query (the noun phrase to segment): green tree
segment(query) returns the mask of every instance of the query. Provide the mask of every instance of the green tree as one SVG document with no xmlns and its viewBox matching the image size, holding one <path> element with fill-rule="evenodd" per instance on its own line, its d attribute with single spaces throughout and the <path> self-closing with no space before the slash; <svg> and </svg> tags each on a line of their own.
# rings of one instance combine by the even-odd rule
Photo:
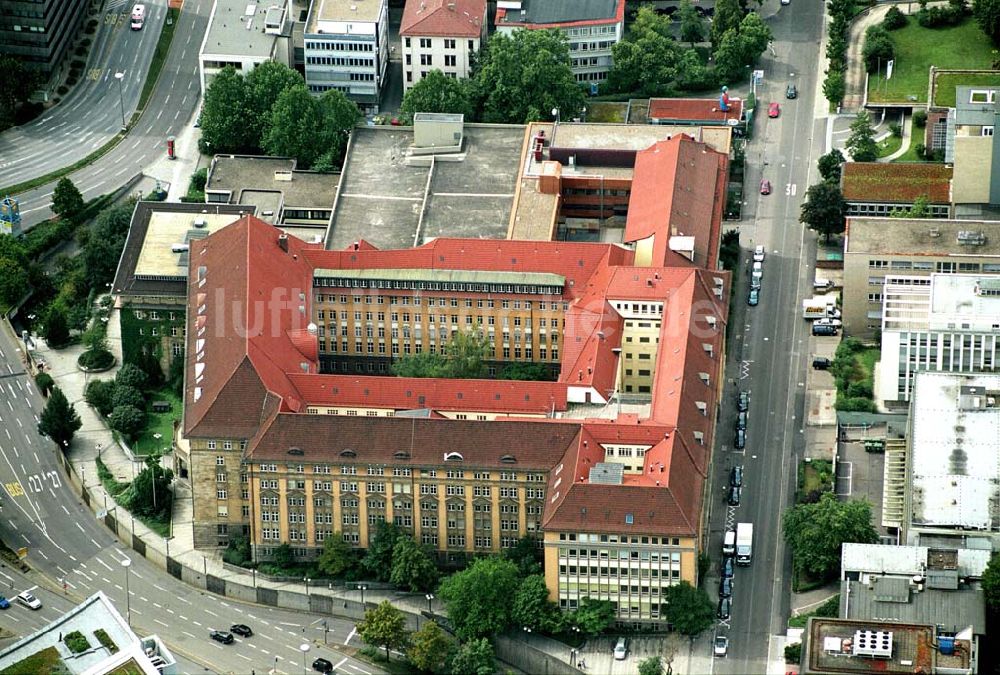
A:
<svg viewBox="0 0 1000 675">
<path fill-rule="evenodd" d="M 610 601 L 593 599 L 588 596 L 580 600 L 578 609 L 566 616 L 565 624 L 579 627 L 584 635 L 592 637 L 601 633 L 615 622 L 615 613 L 614 608 Z"/>
<path fill-rule="evenodd" d="M 254 123 L 254 112 L 257 108 L 245 79 L 231 66 L 227 66 L 213 77 L 205 93 L 202 115 L 200 148 L 208 154 L 225 153 L 256 153 L 260 145 L 259 126 Z"/>
<path fill-rule="evenodd" d="M 672 36 L 670 28 L 672 20 L 667 16 L 657 14 L 650 5 L 642 5 L 630 29 L 628 37 L 612 46 L 613 65 L 608 75 L 607 85 L 610 90 L 623 93 L 635 92 L 647 95 L 662 93 L 664 87 L 678 77 L 678 67 L 682 52 Z"/>
<path fill-rule="evenodd" d="M 715 52 L 715 67 L 718 75 L 730 81 L 742 80 L 748 72 L 746 67 L 753 64 L 759 56 L 766 48 L 772 37 L 771 29 L 756 12 L 750 12 L 742 20 L 738 27 L 727 31 L 722 34 Z M 718 14 L 718 6 L 715 13 Z"/>
<path fill-rule="evenodd" d="M 128 509 L 136 515 L 161 517 L 171 513 L 172 505 L 172 493 L 168 487 L 173 479 L 173 471 L 162 468 L 159 455 L 149 455 L 145 461 L 145 466 L 131 483 L 127 497 Z"/>
<path fill-rule="evenodd" d="M 396 539 L 392 552 L 390 582 L 401 588 L 408 588 L 411 592 L 426 591 L 432 589 L 438 580 L 438 570 L 427 548 L 415 542 L 413 538 L 402 534 Z"/>
<path fill-rule="evenodd" d="M 526 536 L 519 539 L 514 547 L 504 549 L 503 555 L 516 564 L 522 577 L 526 577 L 543 573 L 541 562 L 540 550 L 537 544 L 539 539 Z"/>
<path fill-rule="evenodd" d="M 455 333 L 445 346 L 452 378 L 484 378 L 488 369 L 485 362 L 490 353 L 490 340 L 480 332 L 469 330 Z"/>
<path fill-rule="evenodd" d="M 863 52 L 867 72 L 873 72 L 881 65 L 894 57 L 895 45 L 886 28 L 880 25 L 872 25 L 866 31 Z"/>
<path fill-rule="evenodd" d="M 456 651 L 451 661 L 450 671 L 455 674 L 470 675 L 493 675 L 496 671 L 496 665 L 493 647 L 487 638 L 468 640 Z"/>
<path fill-rule="evenodd" d="M 744 15 L 739 5 L 738 0 L 718 0 L 716 3 L 710 32 L 712 45 L 714 49 L 718 49 L 726 32 L 730 30 L 738 30 Z"/>
<path fill-rule="evenodd" d="M 43 397 L 48 397 L 55 385 L 54 379 L 47 372 L 40 372 L 34 377 L 35 383 Z"/>
<path fill-rule="evenodd" d="M 321 128 L 322 118 L 318 103 L 303 83 L 289 88 L 282 92 L 272 108 L 270 124 L 262 140 L 262 146 L 269 155 L 293 157 L 300 163 L 307 167 L 315 161 L 323 149 L 316 141 L 315 135 Z"/>
<path fill-rule="evenodd" d="M 362 116 L 357 104 L 347 98 L 345 94 L 338 90 L 332 89 L 323 93 L 319 98 L 319 106 L 322 122 L 322 128 L 316 131 L 324 152 L 316 159 L 316 164 L 330 165 L 338 170 L 341 166 L 350 132 L 357 124 L 361 120 Z"/>
<path fill-rule="evenodd" d="M 668 621 L 681 633 L 692 637 L 699 634 L 711 626 L 714 622 L 714 614 L 712 601 L 704 590 L 693 586 L 684 580 L 679 583 L 669 587 L 663 591 L 666 596 Z"/>
<path fill-rule="evenodd" d="M 894 209 L 889 215 L 894 218 L 930 218 L 931 216 L 929 205 L 929 198 L 925 195 L 920 195 L 915 198 L 912 206 L 907 209 Z"/>
<path fill-rule="evenodd" d="M 502 368 L 499 375 L 499 379 L 510 380 L 533 381 L 552 381 L 554 378 L 550 369 L 541 363 L 514 362 L 506 365 Z"/>
<path fill-rule="evenodd" d="M 551 109 L 558 109 L 562 119 L 571 119 L 579 114 L 584 104 L 584 95 L 570 67 L 569 45 L 565 36 L 558 30 L 519 30 L 510 35 L 495 33 L 490 37 L 474 78 L 474 89 L 484 122 L 518 124 L 549 118 Z"/>
<path fill-rule="evenodd" d="M 105 417 L 109 416 L 114 408 L 112 400 L 116 387 L 114 381 L 108 380 L 95 380 L 90 381 L 86 386 L 85 395 L 85 401 L 97 410 L 101 415 Z"/>
<path fill-rule="evenodd" d="M 140 368 L 136 364 L 126 363 L 118 371 L 115 378 L 115 384 L 119 386 L 130 386 L 142 391 L 146 389 L 148 382 L 148 375 Z"/>
<path fill-rule="evenodd" d="M 824 181 L 833 182 L 839 182 L 841 172 L 841 168 L 845 160 L 844 156 L 839 149 L 835 148 L 829 152 L 821 156 L 818 161 L 818 169 L 820 174 Z"/>
<path fill-rule="evenodd" d="M 84 275 L 87 286 L 102 292 L 106 290 L 105 285 L 113 280 L 127 237 L 134 207 L 131 203 L 103 210 L 97 217 L 82 252 Z"/>
<path fill-rule="evenodd" d="M 440 378 L 450 377 L 450 371 L 446 355 L 427 352 L 422 352 L 417 354 L 407 355 L 392 363 L 392 371 L 397 377 Z"/>
<path fill-rule="evenodd" d="M 534 574 L 523 579 L 513 599 L 511 617 L 515 626 L 527 627 L 541 630 L 545 632 L 557 632 L 562 623 L 562 616 L 557 606 L 548 599 L 549 592 L 543 574 Z"/>
<path fill-rule="evenodd" d="M 45 321 L 40 332 L 42 336 L 50 347 L 58 349 L 65 346 L 69 343 L 70 337 L 69 329 L 66 315 L 61 305 L 54 302 L 50 307 Z"/>
<path fill-rule="evenodd" d="M 501 632 L 511 625 L 511 601 L 519 586 L 520 574 L 516 565 L 510 561 L 496 556 L 476 560 L 468 567 L 445 578 L 440 585 L 439 594 L 447 609 L 448 617 L 458 636 L 463 640 L 470 640 L 481 637 L 487 637 Z"/>
<path fill-rule="evenodd" d="M 249 538 L 241 534 L 234 534 L 230 536 L 229 542 L 223 554 L 224 561 L 230 564 L 241 566 L 252 560 L 251 544 Z"/>
<path fill-rule="evenodd" d="M 264 148 L 264 139 L 271 127 L 273 110 L 276 104 L 287 90 L 305 85 L 302 75 L 287 65 L 279 62 L 269 60 L 258 65 L 248 72 L 244 78 L 250 115 L 246 121 L 250 125 L 253 145 Z"/>
<path fill-rule="evenodd" d="M 466 122 L 473 121 L 473 109 L 469 84 L 467 80 L 448 77 L 435 68 L 405 92 L 399 112 L 412 116 L 417 113 L 448 113 L 465 115 Z"/>
<path fill-rule="evenodd" d="M 786 511 L 783 517 L 783 527 L 785 538 L 792 550 L 794 564 L 798 570 L 816 578 L 826 578 L 839 569 L 842 544 L 846 542 L 857 543 L 877 543 L 878 534 L 872 523 L 871 505 L 867 501 L 859 500 L 841 501 L 831 493 L 824 493 L 818 503 L 797 505 Z"/>
<path fill-rule="evenodd" d="M 183 384 L 184 378 L 185 360 L 183 352 L 172 357 L 170 363 L 168 377 L 168 381 L 171 391 L 181 399 L 183 396 Z"/>
<path fill-rule="evenodd" d="M 824 235 L 828 243 L 832 234 L 841 234 L 845 228 L 844 218 L 846 211 L 846 205 L 839 186 L 831 182 L 824 181 L 807 188 L 806 199 L 801 206 L 800 221 L 812 230 Z"/>
<path fill-rule="evenodd" d="M 829 70 L 823 84 L 823 89 L 824 97 L 831 103 L 838 106 L 846 94 L 846 84 L 844 74 L 841 70 Z"/>
<path fill-rule="evenodd" d="M 453 640 L 433 621 L 424 621 L 420 629 L 410 635 L 409 645 L 406 653 L 409 660 L 415 667 L 424 672 L 438 674 L 444 673 L 448 659 L 455 645 Z"/>
<path fill-rule="evenodd" d="M 972 9 L 972 14 L 982 30 L 995 44 L 1000 44 L 1000 0 L 973 0 Z"/>
<path fill-rule="evenodd" d="M 52 211 L 61 218 L 73 222 L 79 217 L 85 205 L 82 195 L 72 181 L 67 177 L 63 177 L 58 182 L 52 194 Z"/>
<path fill-rule="evenodd" d="M 845 144 L 852 159 L 857 162 L 874 162 L 878 156 L 878 146 L 874 139 L 875 133 L 867 110 L 860 110 L 850 126 L 850 134 Z"/>
<path fill-rule="evenodd" d="M 405 628 L 405 618 L 401 611 L 394 607 L 389 601 L 385 600 L 376 607 L 367 611 L 362 621 L 357 624 L 357 632 L 365 642 L 371 645 L 384 648 L 386 653 L 386 659 L 390 660 L 390 649 L 401 649 L 405 644 L 407 636 Z"/>
<path fill-rule="evenodd" d="M 280 568 L 289 568 L 294 562 L 294 555 L 290 545 L 286 542 L 276 547 L 273 551 L 272 556 L 272 560 L 275 565 Z"/>
<path fill-rule="evenodd" d="M 994 612 L 1000 612 L 1000 552 L 993 552 L 991 557 L 983 573 L 981 580 L 981 584 L 984 594 L 985 603 L 989 611 Z"/>
<path fill-rule="evenodd" d="M 60 388 L 54 387 L 50 394 L 45 407 L 42 411 L 38 425 L 38 433 L 49 438 L 62 449 L 68 448 L 76 431 L 80 429 L 82 423 L 72 404 L 70 404 Z"/>
<path fill-rule="evenodd" d="M 125 405 L 130 405 L 141 410 L 145 408 L 145 398 L 142 392 L 134 387 L 129 385 L 119 385 L 114 387 L 111 397 L 111 403 L 112 409 Z"/>
<path fill-rule="evenodd" d="M 7 129 L 16 122 L 15 113 L 19 105 L 27 102 L 31 93 L 37 84 L 37 76 L 26 68 L 22 60 L 9 55 L 0 55 L 0 131 Z"/>
<path fill-rule="evenodd" d="M 27 267 L 29 263 L 28 257 L 23 244 L 21 240 L 12 235 L 4 234 L 0 234 L 0 258 L 7 258 L 12 260 L 23 267 Z M 0 61 L 4 58 L 0 56 Z"/>
<path fill-rule="evenodd" d="M 374 535 L 370 537 L 369 546 L 365 556 L 361 563 L 366 572 L 372 575 L 379 581 L 389 581 L 391 575 L 394 547 L 399 538 L 408 536 L 405 531 L 391 522 L 379 521 L 375 527 Z"/>
<path fill-rule="evenodd" d="M 109 426 L 114 430 L 119 432 L 129 440 L 134 440 L 137 435 L 143 428 L 145 424 L 145 413 L 140 409 L 131 405 L 122 405 L 114 408 L 111 413 L 108 420 Z"/>
<path fill-rule="evenodd" d="M 341 532 L 335 532 L 325 538 L 323 548 L 318 557 L 317 562 L 318 568 L 325 574 L 335 578 L 339 578 L 356 567 L 358 563 L 358 556 L 355 550 L 344 540 Z"/>
<path fill-rule="evenodd" d="M 29 281 L 27 272 L 23 266 L 13 259 L 5 257 L 0 257 L 0 312 L 17 302 L 28 290 Z"/>
<path fill-rule="evenodd" d="M 690 0 L 682 0 L 679 9 L 681 40 L 687 42 L 692 46 L 696 43 L 702 41 L 705 36 L 704 24 L 700 15 L 698 14 Z"/>
<path fill-rule="evenodd" d="M 639 662 L 639 667 L 638 669 L 639 675 L 663 675 L 664 671 L 661 656 L 651 656 Z"/>
</svg>

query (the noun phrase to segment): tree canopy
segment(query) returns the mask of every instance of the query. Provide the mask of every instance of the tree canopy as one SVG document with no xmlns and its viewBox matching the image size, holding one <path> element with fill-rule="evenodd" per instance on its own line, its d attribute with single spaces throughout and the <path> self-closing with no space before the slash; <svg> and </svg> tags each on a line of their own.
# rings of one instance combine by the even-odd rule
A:
<svg viewBox="0 0 1000 675">
<path fill-rule="evenodd" d="M 401 588 L 406 588 L 412 592 L 419 592 L 431 590 L 437 582 L 438 576 L 438 571 L 429 551 L 426 547 L 414 541 L 412 537 L 404 535 L 397 538 L 392 551 L 392 560 L 390 578 L 390 582 Z"/>
<path fill-rule="evenodd" d="M 992 612 L 1000 612 L 1000 552 L 994 552 L 991 556 L 989 563 L 984 571 L 981 579 L 981 583 L 987 608 Z"/>
<path fill-rule="evenodd" d="M 831 235 L 843 233 L 845 226 L 844 218 L 846 211 L 846 205 L 839 186 L 832 182 L 823 181 L 808 188 L 805 200 L 802 204 L 799 220 L 809 228 L 823 235 L 829 242 Z"/>
<path fill-rule="evenodd" d="M 419 629 L 410 635 L 409 646 L 406 653 L 410 662 L 420 670 L 429 673 L 444 673 L 447 663 L 452 651 L 455 647 L 455 643 L 439 626 L 435 621 L 424 621 Z"/>
<path fill-rule="evenodd" d="M 134 207 L 129 203 L 104 210 L 98 215 L 82 252 L 84 278 L 89 287 L 103 292 L 107 290 L 105 285 L 113 280 L 127 237 Z"/>
<path fill-rule="evenodd" d="M 562 615 L 558 607 L 548 599 L 549 595 L 544 576 L 540 574 L 534 574 L 523 579 L 517 592 L 514 596 L 511 614 L 512 619 L 515 626 L 527 627 L 548 632 L 558 632 L 562 624 Z"/>
<path fill-rule="evenodd" d="M 612 625 L 615 619 L 615 612 L 610 600 L 599 600 L 584 596 L 580 601 L 578 609 L 567 614 L 564 619 L 565 625 L 578 627 L 584 635 L 591 637 L 598 635 Z"/>
<path fill-rule="evenodd" d="M 704 590 L 693 586 L 685 580 L 664 590 L 667 601 L 667 608 L 666 612 L 668 620 L 682 634 L 693 636 L 700 634 L 714 623 L 714 614 L 712 601 Z"/>
<path fill-rule="evenodd" d="M 973 0 L 972 9 L 973 16 L 984 33 L 996 44 L 1000 44 L 1000 0 Z"/>
<path fill-rule="evenodd" d="M 367 573 L 373 575 L 378 581 L 389 581 L 391 575 L 394 549 L 397 541 L 401 538 L 409 536 L 404 530 L 392 523 L 383 520 L 378 522 L 374 528 L 374 533 L 370 537 L 369 546 L 361 564 Z"/>
<path fill-rule="evenodd" d="M 15 124 L 16 119 L 15 112 L 18 105 L 26 102 L 37 83 L 37 75 L 26 69 L 22 60 L 9 55 L 0 55 L 0 132 Z"/>
<path fill-rule="evenodd" d="M 711 27 L 711 41 L 714 49 L 718 49 L 726 32 L 730 30 L 738 30 L 744 15 L 740 6 L 738 0 L 718 0 L 715 5 Z"/>
<path fill-rule="evenodd" d="M 317 565 L 323 573 L 335 578 L 339 578 L 357 565 L 358 560 L 356 551 L 343 539 L 341 532 L 335 532 L 326 537 L 323 544 L 323 548 L 317 559 Z"/>
<path fill-rule="evenodd" d="M 487 371 L 486 359 L 490 356 L 490 340 L 479 331 L 469 330 L 455 333 L 443 348 L 443 354 L 424 352 L 406 356 L 392 364 L 393 374 L 402 377 L 464 378 L 485 378 Z"/>
<path fill-rule="evenodd" d="M 365 642 L 371 645 L 384 648 L 386 653 L 386 660 L 390 659 L 390 650 L 402 648 L 406 644 L 407 633 L 405 629 L 405 618 L 401 611 L 393 606 L 389 601 L 385 600 L 376 607 L 367 611 L 362 621 L 357 624 L 357 632 Z"/>
<path fill-rule="evenodd" d="M 857 162 L 874 162 L 878 156 L 878 147 L 874 138 L 875 132 L 872 126 L 870 117 L 867 111 L 863 109 L 858 112 L 855 119 L 850 126 L 850 134 L 845 144 L 852 159 Z"/>
<path fill-rule="evenodd" d="M 610 90 L 618 92 L 636 92 L 644 95 L 663 94 L 665 87 L 678 77 L 678 65 L 681 59 L 682 51 L 672 36 L 670 16 L 657 14 L 651 5 L 641 5 L 626 38 L 612 46 L 613 65 L 608 75 L 607 85 Z"/>
<path fill-rule="evenodd" d="M 703 20 L 696 10 L 691 0 L 681 0 L 678 14 L 680 19 L 680 32 L 681 40 L 689 43 L 693 46 L 694 44 L 703 40 L 705 36 L 705 29 Z"/>
<path fill-rule="evenodd" d="M 450 671 L 455 674 L 470 675 L 493 675 L 496 671 L 496 666 L 493 647 L 487 638 L 468 640 L 456 651 L 451 661 Z"/>
<path fill-rule="evenodd" d="M 463 640 L 471 640 L 482 637 L 488 637 L 502 632 L 512 624 L 512 600 L 520 584 L 520 574 L 513 562 L 497 556 L 475 560 L 470 566 L 445 578 L 439 587 L 439 595 L 446 606 L 448 617 L 458 636 Z"/>
<path fill-rule="evenodd" d="M 71 442 L 74 435 L 82 426 L 82 422 L 75 409 L 69 402 L 60 388 L 54 387 L 41 414 L 38 426 L 38 432 L 43 436 L 48 437 L 58 445 L 61 450 L 65 450 Z"/>
<path fill-rule="evenodd" d="M 741 21 L 738 27 L 727 30 L 722 34 L 715 52 L 715 67 L 717 75 L 725 81 L 738 81 L 745 77 L 744 69 L 754 63 L 772 39 L 771 29 L 756 12 L 749 12 Z M 718 5 L 715 14 L 718 16 Z"/>
<path fill-rule="evenodd" d="M 839 149 L 835 148 L 829 152 L 821 156 L 818 161 L 818 169 L 820 174 L 824 181 L 838 182 L 841 174 L 841 168 L 845 160 L 844 156 Z"/>
<path fill-rule="evenodd" d="M 513 34 L 493 33 L 481 55 L 480 65 L 474 77 L 474 85 L 482 120 L 486 122 L 519 124 L 550 118 L 551 110 L 558 109 L 562 120 L 578 116 L 584 104 L 584 95 L 570 67 L 569 45 L 565 36 L 558 30 L 517 30 Z"/>
<path fill-rule="evenodd" d="M 146 465 L 130 484 L 127 505 L 128 509 L 137 515 L 159 517 L 170 514 L 172 509 L 172 493 L 169 488 L 173 478 L 173 472 L 169 469 L 162 468 L 159 455 L 151 455 L 146 458 Z"/>
<path fill-rule="evenodd" d="M 406 92 L 401 103 L 400 112 L 411 116 L 417 113 L 441 113 L 464 114 L 467 122 L 473 120 L 474 112 L 471 96 L 470 81 L 446 76 L 441 70 L 433 69 Z"/>
<path fill-rule="evenodd" d="M 252 96 L 244 78 L 231 66 L 226 66 L 213 77 L 205 92 L 201 121 L 202 146 L 208 154 L 225 152 L 240 153 L 255 153 L 260 147 L 260 134 L 263 124 L 255 118 L 256 103 L 252 102 Z"/>
<path fill-rule="evenodd" d="M 638 669 L 639 675 L 663 675 L 664 671 L 663 667 L 662 658 L 658 655 L 653 655 L 641 661 Z"/>
<path fill-rule="evenodd" d="M 22 265 L 10 258 L 0 256 L 0 312 L 4 311 L 27 293 L 29 281 L 27 272 Z"/>
<path fill-rule="evenodd" d="M 797 505 L 786 511 L 783 517 L 783 527 L 785 538 L 792 550 L 794 564 L 798 570 L 817 578 L 826 578 L 839 569 L 842 544 L 846 542 L 857 543 L 876 543 L 879 535 L 872 524 L 871 506 L 867 501 L 859 500 L 841 501 L 831 493 L 827 492 L 815 503 Z"/>
<path fill-rule="evenodd" d="M 72 181 L 67 177 L 63 177 L 57 183 L 52 195 L 52 211 L 58 216 L 63 219 L 75 222 L 83 210 L 85 204 L 81 193 Z"/>
</svg>

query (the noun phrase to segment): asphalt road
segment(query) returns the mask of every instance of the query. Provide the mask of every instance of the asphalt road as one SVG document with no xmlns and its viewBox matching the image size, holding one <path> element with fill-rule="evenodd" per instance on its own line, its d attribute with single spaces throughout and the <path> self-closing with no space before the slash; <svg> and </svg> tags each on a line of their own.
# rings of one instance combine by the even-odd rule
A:
<svg viewBox="0 0 1000 675">
<path fill-rule="evenodd" d="M 98 590 L 105 591 L 124 615 L 131 611 L 132 625 L 141 634 L 157 633 L 175 652 L 216 672 L 266 672 L 277 662 L 277 672 L 297 673 L 301 667 L 301 643 L 313 642 L 308 661 L 323 655 L 345 673 L 371 675 L 376 669 L 363 662 L 349 659 L 334 650 L 332 646 L 361 646 L 352 621 L 327 617 L 329 647 L 323 647 L 322 616 L 230 601 L 186 585 L 121 545 L 80 501 L 63 479 L 52 442 L 38 435 L 36 425 L 43 403 L 21 361 L 19 347 L 5 331 L 0 331 L 0 479 L 3 490 L 0 511 L 0 536 L 11 548 L 28 547 L 27 563 L 49 580 L 35 591 L 46 607 L 36 613 L 20 607 L 0 613 L 0 624 L 23 636 L 53 620 L 57 614 Z M 10 596 L 40 583 L 34 572 L 26 577 L 6 566 L 0 567 L 0 592 Z M 209 629 L 227 629 L 233 623 L 246 623 L 258 634 L 248 639 L 239 637 L 233 645 L 221 645 L 208 638 Z M 132 561 L 128 572 L 129 604 L 125 602 L 126 571 L 121 562 L 127 558 Z M 65 582 L 65 593 L 57 592 Z"/>
<path fill-rule="evenodd" d="M 213 0 L 185 0 L 176 28 L 172 44 L 155 89 L 147 104 L 146 111 L 121 143 L 94 163 L 69 175 L 86 200 L 114 191 L 166 153 L 166 137 L 177 134 L 194 117 L 200 98 L 200 82 L 198 72 L 198 52 L 207 27 Z M 23 230 L 51 217 L 51 195 L 55 186 L 54 182 L 18 195 Z M 111 112 L 101 111 L 100 116 L 117 115 L 117 122 L 112 121 L 112 132 L 120 126 L 120 113 L 116 90 L 112 89 L 113 97 L 100 104 Z M 142 81 L 133 82 L 130 74 L 131 94 L 137 103 Z M 158 39 L 151 24 L 142 30 L 142 39 Z M 158 0 L 155 12 L 159 13 L 161 24 L 165 9 L 166 0 Z M 26 176 L 16 173 L 14 182 L 25 180 Z M 126 66 L 126 72 L 139 72 L 139 68 Z M 81 157 L 93 150 L 89 142 Z M 107 87 L 115 85 L 112 72 Z M 0 154 L 6 163 L 6 154 L 0 146 Z M 106 71 L 111 73 L 116 66 L 109 65 Z M 131 33 L 128 27 L 115 29 Z M 63 166 L 72 162 L 62 161 L 57 164 Z M 81 115 L 78 109 L 74 117 Z"/>
<path fill-rule="evenodd" d="M 822 151 L 823 128 L 814 117 L 814 96 L 817 85 L 822 3 L 792 2 L 769 20 L 774 36 L 773 53 L 765 52 L 761 64 L 766 76 L 758 91 L 759 110 L 776 100 L 781 106 L 781 117 L 757 119 L 756 136 L 747 150 L 747 215 L 740 226 L 743 272 L 735 275 L 736 288 L 729 328 L 731 339 L 727 367 L 728 384 L 721 411 L 713 477 L 712 554 L 714 563 L 708 588 L 715 598 L 723 532 L 738 522 L 754 523 L 753 565 L 736 569 L 731 619 L 719 622 L 716 633 L 730 637 L 729 656 L 714 660 L 714 670 L 723 673 L 765 673 L 769 659 L 780 659 L 782 655 L 771 653 L 771 636 L 785 633 L 790 591 L 790 563 L 780 530 L 781 513 L 793 503 L 796 467 L 804 449 L 804 385 L 809 343 L 808 324 L 799 318 L 800 299 L 810 294 L 816 239 L 798 223 L 799 208 L 810 180 L 816 180 L 815 163 Z M 746 306 L 750 252 L 761 243 L 767 251 L 759 306 Z M 751 391 L 746 450 L 733 450 L 733 431 L 736 414 L 735 399 L 738 388 Z M 726 505 L 729 469 L 736 464 L 744 466 L 744 487 L 738 508 Z M 766 197 L 756 190 L 761 178 L 770 179 L 774 191 Z M 798 99 L 785 100 L 785 87 L 790 82 L 797 84 Z"/>
<path fill-rule="evenodd" d="M 130 3 L 96 17 L 102 24 L 93 39 L 82 78 L 57 105 L 29 124 L 7 130 L 0 135 L 0 186 L 11 185 L 38 177 L 79 161 L 98 148 L 120 131 L 123 115 L 128 120 L 137 108 L 141 92 L 167 11 L 166 0 L 147 2 L 147 19 L 143 30 L 134 31 L 129 28 Z M 116 72 L 124 72 L 120 98 L 118 83 L 114 76 Z"/>
</svg>

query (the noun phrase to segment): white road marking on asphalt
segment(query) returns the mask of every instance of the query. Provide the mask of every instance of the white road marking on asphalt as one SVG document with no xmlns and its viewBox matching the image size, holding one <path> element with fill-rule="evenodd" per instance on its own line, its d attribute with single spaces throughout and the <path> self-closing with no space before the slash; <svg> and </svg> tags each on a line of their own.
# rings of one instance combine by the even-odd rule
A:
<svg viewBox="0 0 1000 675">
<path fill-rule="evenodd" d="M 103 548 L 95 539 L 91 538 L 92 543 L 99 549 L 101 549 Z"/>
<path fill-rule="evenodd" d="M 64 577 L 67 576 L 68 576 L 68 574 L 61 566 L 57 565 L 56 564 L 56 568 L 61 572 Z"/>
<path fill-rule="evenodd" d="M 84 528 L 80 524 L 79 522 L 75 522 L 75 524 L 81 532 L 85 532 Z"/>
<path fill-rule="evenodd" d="M 292 647 L 288 647 L 290 650 L 291 651 L 297 656 L 301 653 L 299 649 L 297 648 Z"/>
<path fill-rule="evenodd" d="M 266 650 L 262 649 L 260 651 L 265 654 L 270 655 L 270 652 Z M 278 658 L 280 658 L 279 656 Z"/>
<path fill-rule="evenodd" d="M 108 571 L 112 571 L 112 569 L 109 565 L 99 558 L 95 558 L 95 560 L 105 567 Z M 76 523 L 79 528 L 79 523 Z M 81 532 L 83 528 L 81 526 Z"/>
<path fill-rule="evenodd" d="M 268 635 L 264 634 L 258 634 L 262 637 L 269 640 L 274 640 L 274 638 Z"/>
<path fill-rule="evenodd" d="M 140 612 L 136 609 L 135 608 L 131 608 L 131 610 L 132 612 L 137 614 L 141 616 L 141 612 Z"/>
<path fill-rule="evenodd" d="M 168 613 L 172 615 L 176 613 L 171 609 L 169 608 L 166 608 L 167 613 Z"/>
<path fill-rule="evenodd" d="M 30 545 L 31 541 L 25 534 L 21 533 L 22 538 L 28 543 L 29 543 Z"/>
<path fill-rule="evenodd" d="M 75 562 L 77 562 L 77 560 L 74 556 L 70 554 L 69 557 L 69 558 Z M 60 548 L 60 550 L 64 550 L 62 549 Z"/>
<path fill-rule="evenodd" d="M 191 605 L 192 603 L 188 600 L 182 597 L 178 596 L 178 598 L 177 599 L 187 604 Z"/>
<path fill-rule="evenodd" d="M 179 617 L 182 621 L 186 622 L 189 620 L 186 616 L 182 615 L 179 615 Z"/>
<path fill-rule="evenodd" d="M 182 631 L 182 634 L 186 635 L 192 638 L 196 638 L 196 636 L 186 631 Z"/>
<path fill-rule="evenodd" d="M 200 627 L 203 625 L 201 623 L 197 621 L 193 621 L 192 623 Z"/>
<path fill-rule="evenodd" d="M 162 609 L 162 607 L 159 603 L 153 602 L 152 604 L 159 609 Z"/>
<path fill-rule="evenodd" d="M 344 657 L 343 659 L 334 666 L 334 671 L 338 671 L 343 665 L 347 660 L 347 657 Z"/>
<path fill-rule="evenodd" d="M 210 610 L 206 609 L 205 611 L 206 613 L 215 617 L 218 618 L 218 617 L 219 616 Z"/>
<path fill-rule="evenodd" d="M 49 559 L 47 555 L 45 554 L 43 550 L 39 549 L 38 550 L 39 555 L 40 555 L 47 560 Z"/>
<path fill-rule="evenodd" d="M 165 627 L 169 627 L 168 624 L 157 619 L 153 619 L 154 622 L 160 624 L 160 625 Z"/>
<path fill-rule="evenodd" d="M 286 626 L 295 627 L 299 627 L 299 624 L 293 623 L 283 622 L 279 622 L 279 625 Z"/>
<path fill-rule="evenodd" d="M 40 461 L 36 452 L 33 451 L 33 454 L 35 458 L 36 463 L 39 463 L 40 465 Z"/>
<path fill-rule="evenodd" d="M 64 511 L 67 515 L 70 515 L 70 512 L 65 505 L 61 505 Z"/>
<path fill-rule="evenodd" d="M 347 645 L 354 636 L 356 633 L 356 627 L 353 627 L 351 631 L 347 637 L 344 642 L 344 645 Z"/>
<path fill-rule="evenodd" d="M 162 592 L 167 592 L 166 589 L 163 588 L 156 584 L 153 584 L 154 588 L 161 591 Z"/>
<path fill-rule="evenodd" d="M 354 664 L 348 664 L 355 670 L 356 670 L 365 675 L 372 675 L 372 673 L 361 668 Z"/>
<path fill-rule="evenodd" d="M 253 660 L 244 655 L 240 654 L 235 654 L 239 657 L 244 659 L 248 661 L 252 661 Z"/>
<path fill-rule="evenodd" d="M 101 577 L 101 580 L 110 585 L 113 583 L 105 577 Z"/>
</svg>

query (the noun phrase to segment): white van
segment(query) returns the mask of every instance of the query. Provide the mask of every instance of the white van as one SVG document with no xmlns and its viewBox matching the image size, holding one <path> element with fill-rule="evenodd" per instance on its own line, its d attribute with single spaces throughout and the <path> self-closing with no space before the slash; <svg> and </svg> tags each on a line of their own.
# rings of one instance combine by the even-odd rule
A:
<svg viewBox="0 0 1000 675">
<path fill-rule="evenodd" d="M 627 648 L 628 642 L 626 637 L 620 637 L 615 645 L 613 654 L 615 660 L 625 660 L 627 653 Z"/>
<path fill-rule="evenodd" d="M 724 535 L 724 538 L 722 550 L 724 556 L 731 556 L 735 555 L 735 548 L 736 534 L 735 530 L 727 530 Z"/>
<path fill-rule="evenodd" d="M 763 263 L 759 261 L 753 263 L 752 270 L 752 278 L 761 279 L 763 274 Z"/>
</svg>

